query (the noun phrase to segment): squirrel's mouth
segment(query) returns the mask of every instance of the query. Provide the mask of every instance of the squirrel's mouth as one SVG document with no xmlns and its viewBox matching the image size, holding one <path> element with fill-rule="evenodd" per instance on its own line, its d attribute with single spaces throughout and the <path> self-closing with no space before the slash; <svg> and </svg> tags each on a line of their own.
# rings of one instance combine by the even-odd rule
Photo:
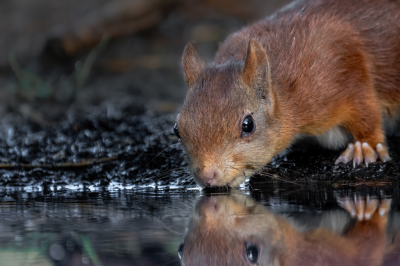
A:
<svg viewBox="0 0 400 266">
<path fill-rule="evenodd" d="M 221 187 L 223 189 L 238 187 L 256 173 L 263 168 L 264 164 L 260 162 L 246 160 L 242 158 L 238 158 L 229 154 L 229 156 L 220 156 L 218 157 L 211 155 L 193 159 L 190 162 L 190 169 L 194 180 L 200 187 L 209 189 Z"/>
<path fill-rule="evenodd" d="M 197 184 L 201 186 L 204 190 L 212 192 L 217 192 L 228 191 L 232 188 L 235 188 L 239 186 L 248 179 L 255 173 L 257 172 L 252 167 L 251 171 L 250 169 L 245 170 L 241 175 L 237 175 L 231 176 L 230 177 L 224 176 L 219 179 L 216 179 L 213 183 L 209 184 L 205 184 L 203 180 L 194 178 Z"/>
</svg>

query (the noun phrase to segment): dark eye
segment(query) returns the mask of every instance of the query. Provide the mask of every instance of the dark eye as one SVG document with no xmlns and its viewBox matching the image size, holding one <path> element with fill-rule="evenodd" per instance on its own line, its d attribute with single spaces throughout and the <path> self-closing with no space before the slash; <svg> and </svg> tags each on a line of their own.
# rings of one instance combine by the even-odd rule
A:
<svg viewBox="0 0 400 266">
<path fill-rule="evenodd" d="M 255 127 L 255 124 L 253 118 L 251 116 L 247 116 L 243 121 L 242 126 L 242 136 L 247 136 L 251 135 L 254 131 Z"/>
<path fill-rule="evenodd" d="M 175 134 L 178 138 L 180 140 L 181 139 L 180 136 L 177 124 L 175 122 L 174 128 L 173 129 Z"/>
<path fill-rule="evenodd" d="M 184 245 L 185 244 L 181 243 L 178 249 L 178 255 L 181 260 L 182 258 L 182 256 Z"/>
<path fill-rule="evenodd" d="M 246 250 L 246 254 L 249 261 L 249 262 L 254 264 L 255 263 L 258 261 L 259 253 L 259 249 L 257 245 L 251 244 L 245 244 Z"/>
</svg>

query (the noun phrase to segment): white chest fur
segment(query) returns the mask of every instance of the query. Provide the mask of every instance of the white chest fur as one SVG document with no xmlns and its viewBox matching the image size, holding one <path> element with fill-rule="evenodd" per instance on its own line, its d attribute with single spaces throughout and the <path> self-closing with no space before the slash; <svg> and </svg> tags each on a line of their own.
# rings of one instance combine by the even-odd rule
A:
<svg viewBox="0 0 400 266">
<path fill-rule="evenodd" d="M 329 130 L 325 131 L 325 133 L 321 135 L 316 136 L 315 138 L 317 141 L 322 147 L 334 150 L 340 149 L 346 147 L 346 146 L 352 138 L 351 134 L 341 126 L 336 126 Z"/>
</svg>

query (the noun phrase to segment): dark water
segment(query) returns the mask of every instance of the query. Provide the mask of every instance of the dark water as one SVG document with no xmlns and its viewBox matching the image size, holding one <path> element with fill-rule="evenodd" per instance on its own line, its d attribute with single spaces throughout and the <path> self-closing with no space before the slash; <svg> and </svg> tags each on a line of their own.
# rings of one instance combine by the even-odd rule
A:
<svg viewBox="0 0 400 266">
<path fill-rule="evenodd" d="M 50 191 L 40 188 L 4 188 L 0 190 L 0 265 L 180 265 L 178 250 L 184 238 L 181 254 L 187 265 L 250 265 L 248 255 L 260 265 L 268 265 L 273 262 L 283 265 L 283 258 L 294 258 L 295 263 L 285 265 L 400 265 L 400 195 L 397 184 L 379 187 L 358 186 L 335 189 L 326 183 L 298 184 L 283 182 L 269 182 L 254 190 L 249 189 L 213 192 L 194 190 L 172 190 L 166 191 L 146 190 L 119 190 L 111 191 L 91 189 Z M 358 214 L 365 209 L 365 213 L 373 213 L 369 221 L 365 217 L 360 222 L 350 214 L 352 210 L 349 206 L 354 203 Z M 285 235 L 284 230 L 291 231 Z"/>
</svg>

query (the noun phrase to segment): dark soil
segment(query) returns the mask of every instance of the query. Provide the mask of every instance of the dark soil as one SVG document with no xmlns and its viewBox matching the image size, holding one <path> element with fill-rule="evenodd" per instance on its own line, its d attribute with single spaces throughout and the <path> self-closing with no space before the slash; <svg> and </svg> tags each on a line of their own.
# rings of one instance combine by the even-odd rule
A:
<svg viewBox="0 0 400 266">
<path fill-rule="evenodd" d="M 111 183 L 117 186 L 139 184 L 155 185 L 170 184 L 182 185 L 191 182 L 187 176 L 184 170 L 169 171 L 170 169 L 179 168 L 185 165 L 182 152 L 178 145 L 171 145 L 178 141 L 171 131 L 175 116 L 171 115 L 160 116 L 149 113 L 129 114 L 120 110 L 108 113 L 103 109 L 84 117 L 76 117 L 63 121 L 52 127 L 42 128 L 27 120 L 19 120 L 3 121 L 0 127 L 0 149 L 2 163 L 0 173 L 2 177 L 0 184 L 9 186 L 34 185 L 53 185 L 60 186 L 71 185 L 82 186 L 93 185 L 107 188 Z M 165 179 L 160 175 L 168 174 Z"/>
</svg>

